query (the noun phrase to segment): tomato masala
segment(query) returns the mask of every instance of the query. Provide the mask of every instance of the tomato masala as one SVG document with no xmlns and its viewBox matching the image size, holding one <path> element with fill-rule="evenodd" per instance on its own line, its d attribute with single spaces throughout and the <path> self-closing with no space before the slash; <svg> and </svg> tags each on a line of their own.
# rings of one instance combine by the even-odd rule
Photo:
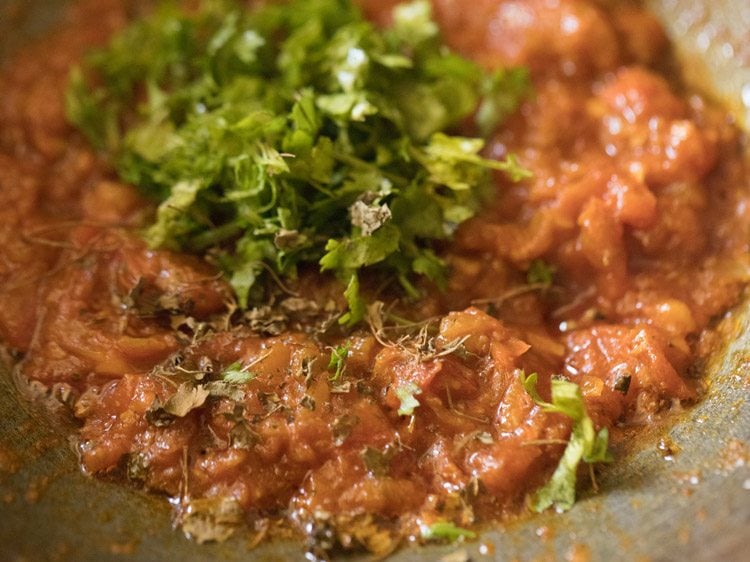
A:
<svg viewBox="0 0 750 562">
<path fill-rule="evenodd" d="M 575 421 L 538 404 L 525 387 L 522 374 L 537 373 L 539 394 L 548 400 L 553 376 L 577 383 L 595 430 L 648 421 L 677 402 L 691 403 L 701 396 L 700 360 L 706 355 L 712 324 L 738 302 L 749 278 L 750 198 L 742 135 L 731 117 L 667 73 L 669 44 L 657 20 L 633 2 L 606 3 L 589 0 L 432 0 L 433 11 L 447 45 L 488 69 L 528 67 L 534 91 L 490 137 L 484 156 L 500 160 L 513 153 L 532 176 L 515 183 L 499 172 L 493 177 L 497 195 L 437 250 L 451 271 L 446 291 L 424 282 L 425 297 L 415 303 L 395 291 L 380 292 L 366 322 L 347 332 L 335 322 L 346 306 L 340 282 L 311 268 L 278 283 L 284 288 L 273 302 L 238 310 L 229 282 L 203 257 L 148 247 L 139 234 L 156 208 L 136 187 L 120 181 L 109 163 L 66 120 L 64 94 L 71 66 L 135 17 L 133 3 L 119 0 L 77 0 L 58 30 L 7 60 L 0 77 L 0 338 L 18 357 L 17 373 L 67 404 L 80 424 L 78 447 L 82 469 L 91 475 L 115 475 L 176 499 L 178 521 L 198 541 L 227 538 L 238 523 L 283 519 L 308 538 L 314 551 L 353 546 L 384 554 L 409 537 L 430 538 L 434 524 L 449 525 L 437 538 L 472 536 L 466 528 L 522 511 L 527 498 L 551 479 Z M 394 1 L 360 1 L 364 14 L 381 26 L 389 26 Z"/>
</svg>

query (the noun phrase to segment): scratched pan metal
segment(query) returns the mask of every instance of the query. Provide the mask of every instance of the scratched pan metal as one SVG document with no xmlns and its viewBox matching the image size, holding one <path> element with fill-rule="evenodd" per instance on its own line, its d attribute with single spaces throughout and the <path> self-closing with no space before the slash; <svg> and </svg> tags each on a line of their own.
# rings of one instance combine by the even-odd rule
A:
<svg viewBox="0 0 750 562">
<path fill-rule="evenodd" d="M 479 541 L 457 546 L 406 548 L 392 556 L 393 562 L 428 562 L 463 549 L 473 560 L 680 561 L 749 561 L 750 557 L 750 300 L 736 310 L 727 321 L 727 344 L 706 366 L 709 394 L 701 403 L 627 447 L 620 445 L 618 461 L 601 472 L 599 494 L 586 493 L 570 512 L 529 517 L 506 526 L 487 529 Z M 163 497 L 151 496 L 127 487 L 86 477 L 79 471 L 75 451 L 61 434 L 59 419 L 38 413 L 19 396 L 6 366 L 0 369 L 0 561 L 160 561 L 247 560 L 268 562 L 305 560 L 301 544 L 293 542 L 275 542 L 250 550 L 246 538 L 238 536 L 225 543 L 197 546 L 172 529 L 170 507 Z M 713 80 L 718 96 L 748 124 L 750 117 L 750 1 L 655 0 L 651 2 L 678 42 L 676 54 L 689 63 L 688 79 Z M 0 0 L 0 58 L 48 26 L 58 14 L 60 2 Z M 367 556 L 346 556 L 348 560 L 368 560 Z"/>
</svg>

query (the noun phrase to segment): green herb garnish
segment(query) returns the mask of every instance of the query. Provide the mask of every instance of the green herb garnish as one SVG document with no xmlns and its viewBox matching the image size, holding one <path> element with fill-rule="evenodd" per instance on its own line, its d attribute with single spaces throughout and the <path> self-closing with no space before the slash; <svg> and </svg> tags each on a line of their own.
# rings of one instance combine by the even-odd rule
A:
<svg viewBox="0 0 750 562">
<path fill-rule="evenodd" d="M 502 170 L 514 181 L 528 174 L 511 155 L 504 162 L 482 159 L 483 140 L 445 134 L 478 110 L 481 130 L 490 131 L 528 92 L 528 78 L 523 70 L 507 70 L 490 74 L 442 46 L 426 0 L 397 8 L 392 29 L 381 31 L 365 20 L 349 0 L 296 0 L 242 9 L 240 1 L 204 1 L 198 10 L 185 14 L 167 4 L 150 17 L 136 22 L 72 73 L 66 101 L 68 118 L 110 158 L 122 179 L 138 186 L 161 203 L 146 236 L 151 245 L 209 255 L 227 275 L 242 306 L 265 299 L 271 277 L 294 277 L 300 264 L 319 264 L 322 271 L 331 271 L 345 284 L 349 312 L 340 320 L 349 326 L 361 320 L 365 312 L 357 272 L 366 269 L 398 280 L 410 296 L 419 296 L 411 279 L 424 275 L 440 286 L 445 280 L 445 263 L 434 253 L 432 242 L 449 238 L 459 224 L 474 214 L 490 190 L 489 170 Z"/>
<path fill-rule="evenodd" d="M 221 374 L 222 380 L 230 384 L 244 384 L 256 378 L 256 374 L 249 370 L 249 366 L 244 366 L 239 362 L 234 362 L 225 369 Z"/>
<path fill-rule="evenodd" d="M 472 531 L 456 526 L 453 522 L 441 521 L 428 525 L 420 525 L 420 533 L 423 540 L 445 540 L 450 542 L 454 542 L 461 539 L 472 539 L 476 537 L 476 533 Z"/>
<path fill-rule="evenodd" d="M 554 280 L 554 276 L 556 272 L 556 268 L 543 260 L 539 259 L 535 259 L 531 263 L 527 272 L 527 283 L 530 285 L 540 285 L 546 288 L 550 287 Z"/>
<path fill-rule="evenodd" d="M 577 470 L 581 460 L 590 464 L 601 462 L 610 462 L 614 459 L 608 449 L 608 431 L 606 427 L 596 433 L 592 419 L 586 413 L 581 388 L 573 382 L 553 377 L 551 384 L 552 403 L 546 402 L 540 397 L 536 388 L 538 377 L 536 373 L 527 376 L 521 371 L 521 381 L 526 391 L 544 411 L 566 415 L 573 420 L 572 432 L 562 457 L 549 482 L 535 492 L 532 502 L 532 508 L 539 513 L 552 506 L 559 511 L 565 511 L 571 508 L 575 502 L 576 492 Z"/>
<path fill-rule="evenodd" d="M 346 344 L 340 345 L 332 349 L 328 367 L 328 369 L 334 371 L 330 378 L 331 381 L 339 380 L 343 374 L 346 364 L 346 359 L 347 359 L 351 344 L 348 341 Z"/>
</svg>

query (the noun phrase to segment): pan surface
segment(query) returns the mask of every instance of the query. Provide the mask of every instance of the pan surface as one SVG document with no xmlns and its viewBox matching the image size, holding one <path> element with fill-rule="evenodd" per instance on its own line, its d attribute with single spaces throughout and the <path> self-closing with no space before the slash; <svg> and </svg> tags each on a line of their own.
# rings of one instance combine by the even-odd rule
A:
<svg viewBox="0 0 750 562">
<path fill-rule="evenodd" d="M 487 529 L 475 543 L 401 550 L 390 559 L 402 562 L 436 560 L 447 555 L 457 560 L 573 560 L 578 562 L 624 560 L 676 561 L 747 560 L 750 535 L 750 302 L 746 302 L 723 321 L 725 345 L 706 366 L 709 389 L 706 399 L 688 411 L 678 414 L 633 443 L 627 439 L 615 444 L 616 463 L 602 470 L 598 494 L 587 492 L 570 512 L 560 515 L 550 513 L 523 519 L 502 528 Z M 269 561 L 305 560 L 300 543 L 275 542 L 250 550 L 247 537 L 238 536 L 223 544 L 195 545 L 172 528 L 170 506 L 163 497 L 150 496 L 118 484 L 92 479 L 80 473 L 74 448 L 64 439 L 63 418 L 42 414 L 17 393 L 6 359 L 0 367 L 0 560 L 16 561 L 69 560 L 91 561 L 124 560 L 240 560 Z M 688 80 L 711 80 L 718 88 L 714 91 L 736 114 L 750 122 L 750 24 L 750 4 L 740 0 L 704 1 L 665 0 L 650 2 L 678 41 L 677 56 L 689 62 Z M 27 38 L 43 31 L 59 14 L 61 2 L 0 0 L 0 59 Z M 347 560 L 370 559 L 350 555 Z"/>
</svg>

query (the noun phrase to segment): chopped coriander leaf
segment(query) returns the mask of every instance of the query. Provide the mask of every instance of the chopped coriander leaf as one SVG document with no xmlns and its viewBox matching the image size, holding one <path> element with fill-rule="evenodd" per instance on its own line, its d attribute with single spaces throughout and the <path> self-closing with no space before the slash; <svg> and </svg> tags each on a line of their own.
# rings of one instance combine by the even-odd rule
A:
<svg viewBox="0 0 750 562">
<path fill-rule="evenodd" d="M 256 374 L 248 370 L 247 366 L 243 367 L 240 362 L 235 362 L 228 366 L 221 374 L 222 380 L 231 384 L 244 384 L 256 378 Z"/>
<path fill-rule="evenodd" d="M 514 181 L 529 175 L 511 154 L 504 162 L 482 158 L 483 140 L 446 134 L 479 110 L 479 127 L 487 133 L 516 106 L 529 89 L 527 72 L 515 69 L 487 75 L 479 66 L 450 52 L 441 42 L 428 0 L 418 0 L 396 8 L 393 26 L 384 32 L 365 20 L 351 0 L 293 0 L 247 8 L 238 0 L 207 0 L 186 14 L 167 2 L 150 17 L 132 24 L 72 73 L 66 99 L 67 117 L 113 162 L 122 180 L 135 184 L 160 203 L 154 223 L 144 232 L 151 246 L 207 254 L 226 274 L 242 307 L 265 300 L 272 276 L 294 278 L 301 264 L 318 264 L 321 270 L 333 272 L 345 285 L 349 310 L 340 321 L 350 327 L 365 317 L 357 273 L 363 269 L 398 280 L 410 296 L 420 296 L 412 279 L 419 274 L 440 285 L 445 281 L 445 264 L 434 254 L 433 242 L 450 237 L 460 223 L 473 215 L 491 191 L 489 170 L 501 170 Z"/>
<path fill-rule="evenodd" d="M 401 416 L 409 416 L 413 415 L 416 408 L 420 406 L 420 403 L 415 396 L 421 394 L 422 390 L 414 382 L 409 382 L 398 386 L 395 390 L 395 393 L 400 402 L 400 406 L 397 413 Z"/>
<path fill-rule="evenodd" d="M 344 294 L 346 300 L 348 305 L 348 311 L 339 319 L 339 323 L 350 326 L 357 324 L 364 317 L 366 309 L 366 305 L 360 294 L 359 287 L 359 280 L 357 274 L 352 274 Z"/>
<path fill-rule="evenodd" d="M 420 533 L 423 540 L 445 540 L 451 542 L 463 539 L 472 539 L 476 537 L 476 533 L 472 531 L 456 526 L 453 522 L 440 521 L 430 525 L 420 524 Z"/>
<path fill-rule="evenodd" d="M 525 389 L 532 398 L 544 411 L 566 415 L 574 421 L 570 438 L 560 461 L 549 482 L 536 491 L 532 499 L 532 507 L 535 511 L 540 512 L 554 506 L 557 511 L 565 511 L 571 508 L 575 502 L 576 492 L 577 470 L 581 460 L 590 464 L 601 462 L 610 462 L 614 459 L 608 449 L 608 431 L 606 427 L 596 432 L 593 422 L 586 411 L 581 388 L 573 382 L 553 377 L 551 384 L 552 403 L 546 402 L 540 397 L 536 388 L 538 377 L 536 373 L 527 376 L 521 371 L 521 381 Z"/>
<path fill-rule="evenodd" d="M 550 287 L 554 280 L 554 276 L 556 272 L 556 268 L 553 266 L 540 259 L 534 259 L 531 263 L 527 272 L 527 283 L 530 285 L 541 285 L 544 287 Z"/>
<path fill-rule="evenodd" d="M 485 136 L 491 134 L 500 123 L 517 108 L 519 100 L 529 97 L 532 93 L 532 89 L 528 69 L 520 67 L 499 70 L 487 77 L 483 84 L 483 91 L 485 95 L 477 111 L 476 120 L 481 132 Z"/>
<path fill-rule="evenodd" d="M 331 381 L 335 381 L 340 379 L 345 369 L 347 358 L 351 345 L 348 341 L 346 344 L 338 346 L 332 350 L 328 366 L 328 369 L 334 371 L 330 378 Z"/>
</svg>

